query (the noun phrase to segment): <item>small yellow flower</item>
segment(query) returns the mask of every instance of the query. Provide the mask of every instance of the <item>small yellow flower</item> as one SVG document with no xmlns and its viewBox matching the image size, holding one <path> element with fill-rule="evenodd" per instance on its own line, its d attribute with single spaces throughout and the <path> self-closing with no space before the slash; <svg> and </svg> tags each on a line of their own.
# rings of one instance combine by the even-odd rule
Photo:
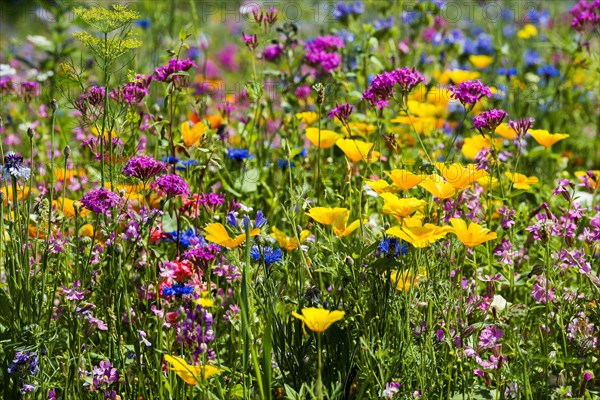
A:
<svg viewBox="0 0 600 400">
<path fill-rule="evenodd" d="M 318 119 L 318 114 L 314 112 L 304 112 L 300 113 L 297 113 L 296 116 L 303 123 L 307 126 L 310 126 L 314 124 Z"/>
<path fill-rule="evenodd" d="M 330 148 L 335 144 L 338 139 L 342 137 L 341 135 L 333 131 L 327 130 L 321 130 L 319 138 L 319 128 L 306 128 L 306 136 L 313 145 L 322 148 Z"/>
<path fill-rule="evenodd" d="M 200 382 L 206 380 L 222 371 L 222 370 L 211 365 L 190 365 L 183 359 L 177 356 L 165 355 L 165 359 L 170 365 L 172 370 L 186 383 L 193 386 L 198 384 Z"/>
<path fill-rule="evenodd" d="M 94 237 L 94 229 L 92 225 L 93 224 L 84 224 L 79 230 L 78 234 L 81 236 L 90 237 Z"/>
<path fill-rule="evenodd" d="M 345 312 L 336 310 L 332 311 L 318 308 L 311 307 L 302 309 L 302 315 L 292 311 L 293 316 L 303 321 L 303 322 L 312 332 L 321 333 L 325 331 L 334 323 L 340 320 L 345 316 Z"/>
<path fill-rule="evenodd" d="M 487 175 L 486 171 L 481 169 L 477 169 L 477 165 L 471 164 L 464 166 L 458 163 L 448 164 L 436 162 L 435 165 L 447 182 L 451 184 L 456 190 L 462 190 L 473 184 L 477 180 Z"/>
<path fill-rule="evenodd" d="M 444 180 L 441 176 L 436 174 L 432 174 L 420 183 L 419 186 L 423 188 L 434 196 L 440 199 L 446 199 L 452 197 L 456 193 L 456 189 L 449 183 L 444 181 Z"/>
<path fill-rule="evenodd" d="M 332 225 L 334 233 L 337 237 L 343 237 L 348 235 L 358 228 L 360 225 L 360 220 L 356 220 L 347 226 L 350 211 L 345 208 L 312 207 L 306 214 L 314 220 L 324 225 Z"/>
<path fill-rule="evenodd" d="M 191 129 L 189 124 L 186 120 L 181 126 L 182 138 L 184 143 L 186 147 L 191 147 L 199 143 L 200 140 L 204 135 L 208 129 L 208 128 L 204 122 L 199 122 L 193 125 Z"/>
<path fill-rule="evenodd" d="M 473 55 L 469 56 L 469 61 L 477 68 L 482 69 L 486 68 L 492 64 L 494 60 L 493 57 L 485 55 Z"/>
<path fill-rule="evenodd" d="M 501 136 L 506 139 L 511 140 L 515 139 L 517 137 L 517 133 L 508 125 L 508 123 L 503 122 L 496 128 L 495 133 Z"/>
<path fill-rule="evenodd" d="M 426 276 L 426 272 L 420 268 L 418 273 L 414 276 L 412 271 L 407 269 L 403 271 L 395 270 L 390 270 L 390 278 L 396 285 L 396 290 L 403 292 L 408 292 L 411 288 L 411 287 L 415 286 Z"/>
<path fill-rule="evenodd" d="M 422 173 L 417 175 L 407 170 L 401 169 L 395 169 L 389 172 L 386 172 L 386 174 L 394 183 L 397 186 L 403 190 L 408 190 L 412 188 L 417 185 L 425 179 L 425 177 Z"/>
<path fill-rule="evenodd" d="M 453 218 L 449 220 L 452 226 L 450 231 L 455 234 L 464 245 L 471 248 L 493 239 L 497 239 L 497 234 L 475 223 L 471 223 L 467 228 L 467 224 L 463 219 Z"/>
<path fill-rule="evenodd" d="M 530 24 L 526 24 L 522 29 L 517 32 L 517 36 L 522 39 L 529 39 L 529 38 L 537 36 L 538 34 L 537 28 L 534 25 Z"/>
<path fill-rule="evenodd" d="M 514 173 L 514 174 L 508 171 L 505 174 L 511 181 L 513 183 L 513 187 L 517 189 L 522 189 L 526 190 L 530 188 L 534 184 L 538 183 L 539 179 L 535 176 L 527 177 L 526 175 L 518 173 Z"/>
<path fill-rule="evenodd" d="M 482 75 L 476 71 L 470 71 L 457 69 L 453 70 L 446 71 L 441 75 L 439 79 L 440 83 L 445 84 L 449 83 L 450 81 L 455 84 L 459 84 L 463 82 L 477 79 Z"/>
<path fill-rule="evenodd" d="M 228 233 L 224 226 L 220 223 L 213 223 L 204 228 L 207 235 L 205 237 L 206 240 L 228 248 L 234 248 L 246 241 L 246 234 L 241 234 L 234 238 L 231 238 Z M 255 228 L 250 232 L 250 236 L 255 236 L 260 234 L 260 228 Z"/>
<path fill-rule="evenodd" d="M 546 130 L 540 129 L 529 129 L 528 132 L 536 141 L 539 144 L 545 147 L 551 146 L 561 140 L 568 138 L 571 135 L 567 134 L 563 134 L 559 133 L 551 134 Z"/>
<path fill-rule="evenodd" d="M 384 180 L 382 179 L 378 179 L 380 180 L 370 180 L 366 181 L 366 184 L 374 190 L 377 194 L 388 193 L 395 193 L 397 192 L 401 189 L 394 184 L 390 184 Z"/>
<path fill-rule="evenodd" d="M 344 152 L 346 156 L 354 162 L 365 161 L 371 162 L 379 160 L 380 153 L 373 150 L 374 143 L 366 142 L 358 140 L 350 139 L 339 139 L 335 144 Z"/>
<path fill-rule="evenodd" d="M 273 225 L 272 230 L 273 233 L 270 236 L 276 239 L 280 247 L 288 251 L 290 251 L 298 248 L 298 240 L 294 237 L 290 238 L 283 232 Z M 301 244 L 310 236 L 310 231 L 306 230 L 302 230 L 299 236 Z"/>
<path fill-rule="evenodd" d="M 449 227 L 441 227 L 431 224 L 427 224 L 423 225 L 421 220 L 413 218 L 403 220 L 403 226 L 398 226 L 392 227 L 386 230 L 386 234 L 403 240 L 409 243 L 414 247 L 419 248 L 429 247 L 429 245 L 446 236 L 450 229 Z"/>
<path fill-rule="evenodd" d="M 492 141 L 486 137 L 478 134 L 472 137 L 465 138 L 463 146 L 461 151 L 464 156 L 469 159 L 474 160 L 477 154 L 484 148 L 488 148 L 488 149 L 492 147 Z M 502 145 L 503 140 L 502 138 L 494 139 L 494 144 L 497 149 Z"/>
<path fill-rule="evenodd" d="M 384 213 L 392 215 L 399 220 L 406 217 L 410 216 L 418 210 L 424 207 L 427 203 L 424 201 L 413 197 L 409 198 L 400 198 L 394 194 L 390 193 L 383 193 L 380 195 L 384 200 L 384 204 L 382 210 Z"/>
</svg>

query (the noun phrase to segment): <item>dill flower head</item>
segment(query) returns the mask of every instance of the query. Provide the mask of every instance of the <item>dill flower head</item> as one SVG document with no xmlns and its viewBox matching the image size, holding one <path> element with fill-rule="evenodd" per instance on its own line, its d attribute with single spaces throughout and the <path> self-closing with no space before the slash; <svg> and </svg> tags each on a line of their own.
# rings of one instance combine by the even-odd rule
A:
<svg viewBox="0 0 600 400">
<path fill-rule="evenodd" d="M 121 204 L 122 199 L 119 195 L 104 188 L 98 188 L 100 189 L 93 190 L 87 193 L 83 196 L 81 200 L 81 204 L 86 208 L 98 214 L 102 214 L 117 206 Z"/>
<path fill-rule="evenodd" d="M 152 177 L 157 175 L 166 169 L 166 165 L 163 163 L 147 155 L 141 155 L 132 157 L 126 164 L 123 171 L 123 175 L 130 177 L 132 176 L 144 181 Z"/>
<path fill-rule="evenodd" d="M 188 197 L 190 194 L 189 186 L 181 176 L 174 174 L 169 174 L 165 175 L 162 175 L 156 178 L 155 182 L 154 182 L 156 186 L 169 197 L 173 197 L 182 195 Z"/>
<path fill-rule="evenodd" d="M 20 154 L 10 151 L 5 154 L 4 160 L 4 164 L 1 169 L 2 173 L 2 178 L 6 180 L 10 180 L 12 178 L 19 179 L 25 181 L 30 179 L 31 172 L 30 168 L 26 167 L 23 163 L 23 158 Z"/>
</svg>

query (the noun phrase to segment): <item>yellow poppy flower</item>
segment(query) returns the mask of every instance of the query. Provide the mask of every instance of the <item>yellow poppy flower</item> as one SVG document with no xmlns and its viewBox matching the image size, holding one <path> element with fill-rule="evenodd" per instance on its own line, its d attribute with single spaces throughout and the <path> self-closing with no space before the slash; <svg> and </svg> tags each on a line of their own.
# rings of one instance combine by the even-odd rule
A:
<svg viewBox="0 0 600 400">
<path fill-rule="evenodd" d="M 303 322 L 312 332 L 321 333 L 325 331 L 334 323 L 340 320 L 345 316 L 345 312 L 337 310 L 333 311 L 318 308 L 311 307 L 302 309 L 302 315 L 292 311 L 293 316 L 303 321 Z"/>
<path fill-rule="evenodd" d="M 384 213 L 392 215 L 399 220 L 414 214 L 418 210 L 424 207 L 427 203 L 424 201 L 413 197 L 409 198 L 400 198 L 394 194 L 390 193 L 383 193 L 380 195 L 384 200 L 384 204 L 382 210 Z"/>
<path fill-rule="evenodd" d="M 118 133 L 114 131 L 110 131 L 106 130 L 105 132 L 104 130 L 104 138 L 105 140 L 109 140 L 109 135 L 111 138 L 115 138 L 118 137 Z M 100 134 L 99 130 L 95 127 L 93 127 L 92 126 L 91 131 L 94 136 L 99 136 Z"/>
<path fill-rule="evenodd" d="M 54 171 L 55 177 L 57 181 L 65 181 L 69 182 L 70 181 L 75 177 L 82 177 L 86 176 L 86 172 L 83 168 L 75 169 L 69 169 L 65 170 L 64 168 L 55 168 Z"/>
<path fill-rule="evenodd" d="M 537 28 L 532 24 L 526 24 L 522 29 L 517 32 L 517 36 L 522 39 L 529 39 L 529 38 L 537 36 L 538 34 Z"/>
<path fill-rule="evenodd" d="M 348 125 L 349 131 L 346 127 L 342 127 L 342 128 L 347 136 L 357 136 L 366 137 L 373 132 L 376 131 L 377 127 L 373 125 L 362 122 L 349 122 Z M 336 118 L 336 123 L 340 124 L 337 119 Z"/>
<path fill-rule="evenodd" d="M 62 211 L 65 217 L 73 218 L 76 216 L 75 209 L 76 206 L 79 207 L 79 216 L 84 217 L 90 213 L 90 210 L 86 209 L 87 208 L 82 207 L 79 201 L 75 201 L 67 198 L 60 198 L 53 201 L 53 206 L 57 211 Z"/>
<path fill-rule="evenodd" d="M 441 75 L 439 79 L 440 83 L 445 84 L 451 82 L 455 84 L 459 84 L 463 82 L 477 79 L 482 75 L 476 71 L 470 71 L 457 69 L 453 70 L 446 71 Z"/>
<path fill-rule="evenodd" d="M 551 134 L 546 130 L 540 129 L 529 129 L 528 132 L 536 141 L 539 144 L 545 147 L 551 146 L 561 140 L 568 138 L 571 135 L 567 134 L 563 134 L 559 133 Z"/>
<path fill-rule="evenodd" d="M 186 120 L 181 126 L 182 139 L 186 147 L 191 147 L 199 143 L 200 140 L 204 135 L 208 129 L 208 128 L 204 122 L 199 122 L 193 125 L 191 129 L 189 124 Z"/>
<path fill-rule="evenodd" d="M 9 201 L 13 201 L 13 194 L 12 187 L 4 187 L 0 189 L 4 194 L 4 198 L 3 205 L 7 206 Z M 17 188 L 17 199 L 20 201 L 24 199 L 29 193 L 29 189 L 28 187 L 24 187 L 22 191 L 18 186 Z"/>
<path fill-rule="evenodd" d="M 408 190 L 412 188 L 421 182 L 426 178 L 423 174 L 414 174 L 408 170 L 400 169 L 395 169 L 389 172 L 386 172 L 386 174 L 394 183 L 397 186 L 403 190 Z"/>
<path fill-rule="evenodd" d="M 447 182 L 451 184 L 456 190 L 462 190 L 471 185 L 478 179 L 487 175 L 486 170 L 477 169 L 477 165 L 471 164 L 464 166 L 458 163 L 449 164 L 449 165 L 440 162 L 436 162 L 435 165 Z"/>
<path fill-rule="evenodd" d="M 335 144 L 338 139 L 342 137 L 341 135 L 333 131 L 327 130 L 321 130 L 319 138 L 319 128 L 306 128 L 306 136 L 313 145 L 322 148 L 330 148 Z"/>
<path fill-rule="evenodd" d="M 478 185 L 482 187 L 485 193 L 490 188 L 494 188 L 498 186 L 499 182 L 497 178 L 487 175 L 477 180 Z"/>
<path fill-rule="evenodd" d="M 526 190 L 530 188 L 532 184 L 535 184 L 539 182 L 538 178 L 534 176 L 528 177 L 526 175 L 518 173 L 512 173 L 508 171 L 505 174 L 511 181 L 513 183 L 513 187 L 517 189 L 522 189 Z"/>
<path fill-rule="evenodd" d="M 376 161 L 379 159 L 380 153 L 376 151 L 373 151 L 374 143 L 366 142 L 358 140 L 350 139 L 339 139 L 336 144 L 345 154 L 349 158 L 354 162 L 365 161 Z"/>
<path fill-rule="evenodd" d="M 423 188 L 434 196 L 440 199 L 446 199 L 452 197 L 456 193 L 456 189 L 449 183 L 444 181 L 444 180 L 441 176 L 436 174 L 431 174 L 418 185 Z"/>
<path fill-rule="evenodd" d="M 395 270 L 390 270 L 390 278 L 396 285 L 396 290 L 401 292 L 405 292 L 409 291 L 412 287 L 417 285 L 419 281 L 423 279 L 426 275 L 426 271 L 420 268 L 418 274 L 413 278 L 413 272 L 407 269 L 403 271 Z"/>
<path fill-rule="evenodd" d="M 310 126 L 314 124 L 318 119 L 318 114 L 314 112 L 304 112 L 300 113 L 297 113 L 296 116 L 303 123 L 307 126 Z"/>
<path fill-rule="evenodd" d="M 461 151 L 464 156 L 469 159 L 474 160 L 477 154 L 484 148 L 488 148 L 488 149 L 492 147 L 492 141 L 486 137 L 479 135 L 474 135 L 476 136 L 465 138 L 464 143 Z M 495 147 L 498 148 L 502 145 L 503 138 L 499 138 L 494 140 Z"/>
<path fill-rule="evenodd" d="M 298 240 L 294 237 L 290 238 L 283 232 L 274 226 L 273 225 L 272 230 L 273 233 L 270 236 L 276 239 L 280 247 L 288 251 L 290 251 L 298 248 Z M 299 236 L 301 244 L 310 236 L 310 231 L 306 230 L 302 230 Z"/>
<path fill-rule="evenodd" d="M 404 220 L 403 226 L 398 226 L 392 227 L 386 230 L 386 234 L 403 240 L 409 243 L 414 247 L 419 248 L 429 247 L 429 245 L 446 236 L 450 229 L 449 227 L 441 227 L 431 224 L 427 224 L 423 225 L 421 220 L 417 219 L 410 219 L 410 221 Z"/>
<path fill-rule="evenodd" d="M 337 237 L 341 237 L 349 235 L 353 231 L 357 229 L 360 225 L 360 221 L 356 220 L 348 226 L 346 225 L 349 218 L 349 210 L 345 208 L 312 207 L 306 214 L 314 220 L 324 225 L 333 225 L 333 230 Z"/>
<path fill-rule="evenodd" d="M 482 69 L 486 68 L 492 64 L 494 60 L 493 57 L 485 55 L 473 55 L 469 56 L 469 61 L 477 68 Z"/>
<path fill-rule="evenodd" d="M 496 128 L 495 133 L 501 136 L 506 139 L 511 140 L 515 139 L 517 137 L 517 133 L 508 125 L 508 123 L 503 122 Z"/>
<path fill-rule="evenodd" d="M 170 365 L 172 370 L 186 383 L 193 386 L 204 380 L 208 379 L 213 376 L 223 371 L 216 367 L 209 365 L 190 365 L 183 359 L 177 356 L 165 355 L 164 358 Z"/>
<path fill-rule="evenodd" d="M 575 175 L 585 187 L 587 187 L 593 190 L 600 189 L 600 170 L 592 170 L 590 171 L 577 171 L 574 173 Z"/>
<path fill-rule="evenodd" d="M 397 192 L 401 189 L 394 184 L 390 184 L 384 180 L 380 179 L 378 180 L 370 180 L 366 181 L 366 184 L 374 190 L 377 194 L 388 193 L 395 193 Z"/>
<path fill-rule="evenodd" d="M 402 116 L 398 116 L 390 121 L 394 122 L 411 127 L 411 130 L 414 126 L 414 130 L 420 134 L 423 134 L 429 136 L 435 129 L 437 125 L 437 119 L 433 117 Z"/>
<path fill-rule="evenodd" d="M 231 238 L 228 233 L 224 226 L 220 223 L 213 223 L 204 228 L 204 230 L 207 234 L 205 237 L 206 240 L 228 248 L 234 248 L 246 241 L 246 234 L 241 234 L 234 238 Z M 250 232 L 250 236 L 255 236 L 260 234 L 260 228 L 255 228 Z"/>
<path fill-rule="evenodd" d="M 497 238 L 497 234 L 478 224 L 472 222 L 467 228 L 467 224 L 463 219 L 453 218 L 449 220 L 452 226 L 450 231 L 455 234 L 464 245 L 471 248 L 486 242 Z"/>
<path fill-rule="evenodd" d="M 94 237 L 94 229 L 92 224 L 86 224 L 81 227 L 80 228 L 78 233 L 80 236 L 91 237 L 89 238 Z"/>
</svg>

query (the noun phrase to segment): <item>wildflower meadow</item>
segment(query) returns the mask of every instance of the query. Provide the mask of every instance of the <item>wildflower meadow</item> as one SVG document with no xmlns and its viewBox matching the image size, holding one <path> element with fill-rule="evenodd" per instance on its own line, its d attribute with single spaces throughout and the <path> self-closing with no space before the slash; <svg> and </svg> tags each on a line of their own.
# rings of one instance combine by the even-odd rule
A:
<svg viewBox="0 0 600 400">
<path fill-rule="evenodd" d="M 221 1 L 147 0 L 116 2 L 6 0 L 0 10 L 0 399 L 222 400 L 499 399 L 600 399 L 600 1 L 326 0 Z"/>
</svg>

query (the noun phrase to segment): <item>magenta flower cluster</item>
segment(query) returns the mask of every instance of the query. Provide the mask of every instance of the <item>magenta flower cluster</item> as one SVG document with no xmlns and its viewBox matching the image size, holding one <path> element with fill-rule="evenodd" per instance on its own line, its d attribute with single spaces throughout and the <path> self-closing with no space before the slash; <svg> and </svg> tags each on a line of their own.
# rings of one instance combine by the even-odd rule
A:
<svg viewBox="0 0 600 400">
<path fill-rule="evenodd" d="M 92 190 L 84 195 L 81 200 L 81 204 L 86 208 L 98 214 L 102 214 L 105 213 L 114 207 L 121 205 L 122 198 L 117 194 L 111 191 L 104 188 L 100 188 L 98 189 Z"/>
<path fill-rule="evenodd" d="M 102 108 L 104 100 L 105 90 L 103 87 L 91 87 L 85 92 L 81 94 L 74 104 L 75 108 L 84 115 L 91 117 L 97 116 Z"/>
<path fill-rule="evenodd" d="M 192 60 L 188 59 L 182 60 L 174 58 L 170 60 L 168 64 L 155 69 L 153 74 L 152 79 L 156 81 L 165 82 L 175 81 L 177 77 L 172 75 L 189 70 L 192 68 L 197 68 L 196 64 Z"/>
<path fill-rule="evenodd" d="M 162 162 L 158 161 L 147 155 L 141 155 L 135 156 L 128 160 L 124 168 L 123 173 L 125 176 L 137 178 L 144 181 L 166 170 L 166 165 Z"/>
<path fill-rule="evenodd" d="M 470 104 L 472 105 L 476 103 L 485 96 L 489 98 L 492 96 L 490 88 L 486 86 L 479 80 L 473 81 L 467 81 L 463 82 L 458 85 L 450 86 L 449 90 L 452 94 L 450 98 L 459 100 L 463 106 Z"/>
<path fill-rule="evenodd" d="M 126 83 L 126 84 L 119 88 L 114 90 L 110 93 L 110 97 L 120 102 L 125 102 L 129 104 L 139 104 L 145 97 L 149 95 L 149 88 L 152 81 L 152 76 L 139 74 L 134 81 Z"/>
<path fill-rule="evenodd" d="M 476 129 L 482 133 L 487 132 L 492 132 L 501 124 L 503 120 L 508 114 L 504 110 L 498 109 L 494 109 L 487 111 L 483 112 L 477 115 L 473 119 L 473 123 Z"/>
<path fill-rule="evenodd" d="M 425 81 L 425 77 L 413 68 L 413 69 L 406 67 L 389 72 L 385 72 L 376 76 L 373 80 L 370 86 L 364 93 L 362 99 L 368 101 L 372 106 L 376 106 L 381 109 L 389 105 L 389 100 L 394 97 L 395 91 L 395 86 L 398 85 L 401 93 L 406 94 L 410 92 L 420 83 Z"/>
<path fill-rule="evenodd" d="M 182 195 L 186 197 L 190 195 L 189 187 L 185 180 L 181 176 L 174 174 L 168 174 L 166 175 L 162 175 L 156 178 L 155 185 L 169 197 L 173 197 Z"/>
<path fill-rule="evenodd" d="M 571 24 L 572 28 L 581 31 L 585 30 L 588 26 L 592 30 L 600 25 L 600 0 L 594 0 L 590 1 L 584 0 L 579 0 L 575 6 L 571 9 L 570 13 L 573 17 Z"/>
<path fill-rule="evenodd" d="M 341 63 L 341 56 L 336 52 L 340 49 L 344 48 L 346 46 L 341 38 L 330 35 L 325 36 L 321 36 L 309 41 L 305 45 L 306 54 L 305 56 L 309 65 L 316 67 L 322 67 L 327 73 L 337 68 Z"/>
</svg>

